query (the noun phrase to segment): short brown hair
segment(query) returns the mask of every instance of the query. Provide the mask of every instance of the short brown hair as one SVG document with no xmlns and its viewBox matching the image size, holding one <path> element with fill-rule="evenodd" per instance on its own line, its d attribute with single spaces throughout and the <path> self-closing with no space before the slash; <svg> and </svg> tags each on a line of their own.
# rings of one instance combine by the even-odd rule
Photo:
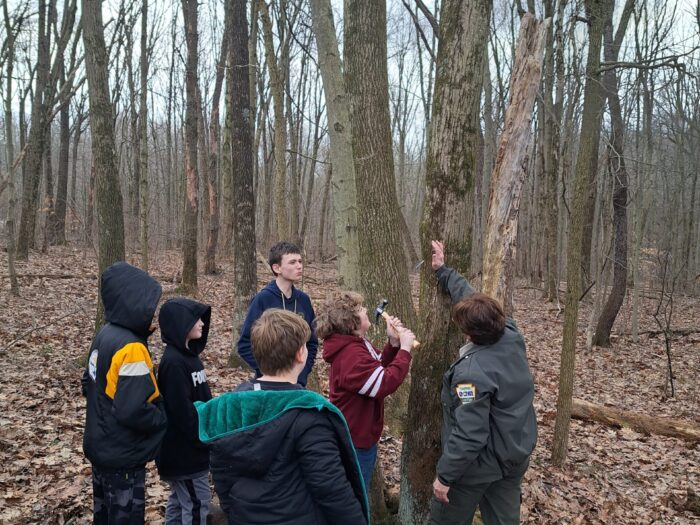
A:
<svg viewBox="0 0 700 525">
<path fill-rule="evenodd" d="M 315 321 L 316 333 L 319 338 L 324 339 L 333 334 L 339 334 L 350 335 L 354 333 L 360 325 L 361 322 L 358 310 L 363 306 L 364 299 L 362 295 L 356 292 L 344 291 L 336 293 L 324 302 L 319 310 Z"/>
<path fill-rule="evenodd" d="M 268 260 L 270 268 L 275 276 L 278 275 L 272 268 L 274 264 L 281 264 L 284 255 L 293 254 L 301 254 L 300 249 L 293 243 L 286 241 L 281 241 L 272 246 L 269 251 Z"/>
<path fill-rule="evenodd" d="M 463 299 L 453 307 L 453 319 L 461 331 L 470 338 L 473 343 L 481 345 L 488 345 L 497 342 L 503 334 L 505 329 L 505 315 L 499 302 L 489 296 L 482 293 L 473 293 Z"/>
<path fill-rule="evenodd" d="M 308 341 L 311 334 L 309 326 L 301 316 L 292 312 L 279 309 L 267 309 L 252 326 L 251 335 L 252 353 L 261 372 L 266 375 L 275 375 L 293 369 L 296 352 Z"/>
</svg>

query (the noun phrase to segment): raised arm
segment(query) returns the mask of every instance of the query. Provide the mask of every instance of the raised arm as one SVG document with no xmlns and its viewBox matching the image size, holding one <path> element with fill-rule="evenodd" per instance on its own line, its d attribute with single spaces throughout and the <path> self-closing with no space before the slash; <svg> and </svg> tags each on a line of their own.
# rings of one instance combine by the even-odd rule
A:
<svg viewBox="0 0 700 525">
<path fill-rule="evenodd" d="M 463 275 L 453 269 L 445 266 L 444 250 L 444 246 L 441 241 L 431 240 L 432 254 L 431 265 L 436 274 L 439 285 L 444 293 L 449 295 L 453 304 L 455 304 L 465 297 L 471 294 L 475 291 Z"/>
</svg>

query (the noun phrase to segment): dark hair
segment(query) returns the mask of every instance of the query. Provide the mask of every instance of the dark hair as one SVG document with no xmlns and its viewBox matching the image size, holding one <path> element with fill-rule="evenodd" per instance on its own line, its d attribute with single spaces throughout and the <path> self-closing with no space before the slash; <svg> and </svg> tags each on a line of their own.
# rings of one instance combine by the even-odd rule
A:
<svg viewBox="0 0 700 525">
<path fill-rule="evenodd" d="M 281 264 L 283 256 L 289 254 L 301 254 L 299 247 L 293 243 L 285 241 L 281 241 L 273 245 L 269 250 L 268 261 L 270 267 L 274 274 L 276 275 L 272 267 L 275 264 Z"/>
<path fill-rule="evenodd" d="M 487 295 L 480 293 L 473 293 L 463 299 L 453 307 L 453 319 L 461 331 L 470 338 L 473 343 L 480 345 L 488 345 L 497 342 L 503 334 L 505 329 L 505 315 L 499 302 Z"/>
<path fill-rule="evenodd" d="M 292 312 L 274 308 L 266 310 L 252 326 L 251 335 L 252 353 L 261 372 L 266 375 L 276 375 L 291 370 L 294 365 L 295 355 L 304 344 L 309 340 L 311 333 L 309 326 L 301 316 Z"/>
<path fill-rule="evenodd" d="M 351 335 L 359 327 L 360 323 L 359 309 L 363 306 L 364 299 L 363 296 L 355 292 L 342 291 L 336 293 L 324 302 L 321 306 L 316 317 L 315 322 L 316 333 L 319 338 L 324 339 L 333 334 L 338 334 Z"/>
</svg>

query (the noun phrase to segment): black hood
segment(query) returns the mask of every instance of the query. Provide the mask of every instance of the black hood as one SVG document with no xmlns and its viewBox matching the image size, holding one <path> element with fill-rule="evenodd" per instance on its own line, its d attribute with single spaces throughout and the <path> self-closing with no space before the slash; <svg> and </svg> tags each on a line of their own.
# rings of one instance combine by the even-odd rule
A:
<svg viewBox="0 0 700 525">
<path fill-rule="evenodd" d="M 159 315 L 159 323 L 162 341 L 183 351 L 188 351 L 196 355 L 202 352 L 206 345 L 210 325 L 211 307 L 185 298 L 175 298 L 165 302 L 161 308 Z M 203 320 L 202 338 L 189 341 L 189 348 L 185 346 L 187 336 L 199 318 Z"/>
<path fill-rule="evenodd" d="M 101 296 L 105 309 L 105 317 L 106 321 L 129 329 L 140 337 L 147 338 L 151 333 L 150 327 L 162 292 L 161 285 L 146 272 L 125 262 L 117 262 L 108 267 L 101 275 Z"/>
</svg>

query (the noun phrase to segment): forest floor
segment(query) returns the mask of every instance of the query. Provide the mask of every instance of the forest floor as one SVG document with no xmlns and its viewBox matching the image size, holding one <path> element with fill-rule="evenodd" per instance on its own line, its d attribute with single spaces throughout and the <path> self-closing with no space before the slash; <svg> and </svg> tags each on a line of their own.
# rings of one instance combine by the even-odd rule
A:
<svg viewBox="0 0 700 525">
<path fill-rule="evenodd" d="M 95 312 L 97 267 L 94 254 L 75 247 L 52 248 L 48 254 L 33 253 L 29 262 L 18 264 L 21 297 L 10 296 L 5 254 L 0 252 L 0 483 L 0 524 L 89 523 L 91 516 L 90 467 L 81 450 L 86 404 L 80 393 L 81 358 L 86 352 L 92 335 Z M 535 402 L 539 426 L 539 440 L 523 486 L 522 523 L 564 524 L 675 524 L 700 523 L 700 516 L 688 510 L 688 500 L 696 500 L 700 485 L 700 444 L 573 420 L 571 426 L 568 461 L 564 469 L 553 467 L 549 460 L 554 424 L 563 317 L 557 306 L 543 300 L 541 291 L 521 284 L 515 291 L 516 319 L 527 340 L 529 358 L 536 385 Z M 631 315 L 627 301 L 616 324 L 612 347 L 578 351 L 574 396 L 578 398 L 658 417 L 673 417 L 695 425 L 700 425 L 700 300 L 676 294 L 672 327 L 696 332 L 674 339 L 672 352 L 676 392 L 672 399 L 664 395 L 667 367 L 663 336 L 643 334 L 635 344 L 629 335 Z M 231 262 L 223 261 L 219 276 L 199 276 L 199 299 L 213 305 L 212 328 L 203 359 L 214 396 L 226 392 L 248 376 L 248 372 L 226 366 L 231 346 L 230 316 L 232 288 Z M 179 252 L 156 253 L 151 257 L 152 274 L 162 283 L 165 298 L 176 295 L 180 261 Z M 304 288 L 316 302 L 336 286 L 333 264 L 310 264 L 306 266 Z M 150 464 L 147 481 L 147 523 L 161 523 L 168 491 Z M 389 490 L 398 491 L 399 437 L 385 437 L 380 448 Z M 640 332 L 659 330 L 652 317 L 657 300 L 655 291 L 645 290 L 640 309 Z M 585 324 L 590 306 L 583 302 L 581 316 L 579 349 L 585 349 Z M 155 362 L 160 358 L 162 347 L 158 333 L 150 340 Z M 261 287 L 268 278 L 269 271 L 261 265 L 257 268 Z M 324 367 L 318 359 L 322 385 L 327 384 Z"/>
</svg>

